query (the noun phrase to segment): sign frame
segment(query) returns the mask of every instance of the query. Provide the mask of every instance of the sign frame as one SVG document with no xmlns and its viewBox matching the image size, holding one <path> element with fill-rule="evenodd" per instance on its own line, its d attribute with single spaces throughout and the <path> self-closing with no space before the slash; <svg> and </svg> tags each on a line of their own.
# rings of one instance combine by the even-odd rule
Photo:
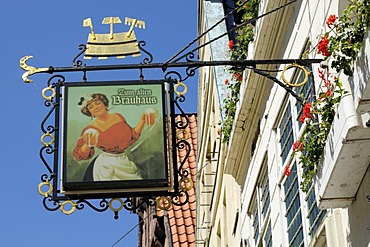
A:
<svg viewBox="0 0 370 247">
<path fill-rule="evenodd" d="M 60 183 L 56 186 L 60 187 L 59 192 L 72 199 L 87 198 L 135 197 L 173 195 L 177 193 L 177 184 L 173 177 L 177 172 L 177 164 L 175 152 L 170 152 L 176 144 L 170 134 L 173 130 L 174 121 L 171 116 L 174 108 L 172 104 L 171 96 L 173 93 L 173 86 L 168 86 L 166 80 L 151 80 L 147 81 L 104 81 L 84 83 L 83 82 L 71 83 L 65 83 L 56 86 L 57 93 L 56 98 L 60 98 L 61 109 L 56 110 L 60 112 L 56 116 L 62 114 L 61 120 L 55 120 L 61 127 L 61 151 L 57 162 L 60 168 Z M 146 128 L 152 128 L 157 125 L 161 136 L 161 140 L 159 145 L 162 150 L 162 168 L 162 176 L 152 178 L 147 176 L 140 179 L 129 180 L 119 179 L 91 181 L 83 181 L 71 179 L 70 171 L 73 169 L 68 160 L 71 160 L 71 148 L 72 136 L 77 135 L 70 132 L 77 132 L 72 130 L 70 126 L 76 127 L 76 121 L 71 121 L 73 114 L 76 115 L 76 109 L 72 109 L 72 101 L 76 104 L 76 95 L 82 91 L 87 91 L 86 95 L 92 95 L 91 91 L 102 92 L 114 92 L 116 89 L 116 94 L 112 93 L 107 97 L 111 97 L 112 105 L 115 100 L 115 107 L 107 112 L 114 111 L 112 114 L 116 114 L 124 107 L 130 111 L 135 112 L 135 107 L 139 109 L 144 107 L 153 108 L 152 106 L 143 104 L 139 108 L 132 103 L 138 99 L 138 90 L 152 88 L 156 93 L 143 98 L 151 102 L 156 101 L 157 119 L 155 124 L 151 126 L 147 124 L 143 129 L 141 135 Z M 118 89 L 126 89 L 136 94 L 125 95 Z M 144 122 L 149 120 L 147 114 L 143 113 Z M 120 100 L 126 100 L 126 104 L 118 104 Z M 81 105 L 78 113 L 83 117 Z M 152 138 L 158 142 L 158 133 L 156 133 L 156 137 Z M 60 195 L 54 194 L 54 199 L 58 199 Z M 131 121 L 127 116 L 127 124 Z M 81 92 L 78 99 L 81 99 Z M 123 96 L 119 99 L 118 100 L 118 96 Z M 133 100 L 131 96 L 136 97 Z M 148 138 L 148 132 L 145 137 Z M 140 141 L 140 137 L 136 142 Z M 143 140 L 139 143 L 142 144 Z"/>
</svg>

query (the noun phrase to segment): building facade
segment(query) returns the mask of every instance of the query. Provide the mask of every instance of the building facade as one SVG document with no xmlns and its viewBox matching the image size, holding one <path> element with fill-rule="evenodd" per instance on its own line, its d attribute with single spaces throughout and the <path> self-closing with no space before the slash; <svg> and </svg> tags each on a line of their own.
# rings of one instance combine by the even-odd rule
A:
<svg viewBox="0 0 370 247">
<path fill-rule="evenodd" d="M 323 73 L 332 75 L 340 80 L 344 90 L 341 100 L 335 106 L 335 112 L 322 153 L 314 169 L 313 180 L 303 190 L 301 185 L 307 172 L 300 162 L 300 155 L 294 155 L 293 144 L 302 136 L 310 121 L 299 121 L 305 109 L 286 89 L 265 76 L 257 75 L 251 68 L 244 70 L 229 139 L 224 143 L 224 132 L 220 130 L 228 114 L 224 109 L 230 92 L 225 79 L 231 80 L 230 69 L 221 67 L 203 68 L 199 71 L 199 104 L 198 113 L 197 188 L 196 246 L 370 246 L 370 156 L 367 151 L 370 147 L 369 111 L 370 89 L 370 30 L 366 25 L 366 33 L 353 66 L 353 74 L 349 76 L 332 68 L 330 58 L 324 62 L 309 64 L 304 68 L 311 72 L 309 76 L 299 67 L 284 69 L 287 64 L 275 64 L 257 65 L 260 69 L 281 81 L 282 77 L 291 84 L 299 84 L 307 77 L 306 83 L 299 87 L 290 87 L 292 91 L 306 102 L 312 101 L 320 97 L 320 93 L 328 93 L 324 88 L 326 80 Z M 350 1 L 313 0 L 287 1 L 260 0 L 257 14 L 265 16 L 256 20 L 253 27 L 254 36 L 248 47 L 247 60 L 325 58 L 318 45 L 323 38 L 334 34 L 326 21 L 332 16 L 342 16 Z M 200 41 L 200 45 L 210 42 L 199 51 L 200 60 L 230 60 L 229 40 L 238 41 L 232 34 L 230 22 L 238 25 L 239 17 L 235 14 L 227 15 L 233 7 L 234 1 L 199 0 L 199 34 L 211 29 Z M 230 34 L 211 42 L 214 38 L 226 32 Z M 225 16 L 229 16 L 213 29 L 211 28 Z M 369 6 L 368 1 L 356 1 Z"/>
</svg>

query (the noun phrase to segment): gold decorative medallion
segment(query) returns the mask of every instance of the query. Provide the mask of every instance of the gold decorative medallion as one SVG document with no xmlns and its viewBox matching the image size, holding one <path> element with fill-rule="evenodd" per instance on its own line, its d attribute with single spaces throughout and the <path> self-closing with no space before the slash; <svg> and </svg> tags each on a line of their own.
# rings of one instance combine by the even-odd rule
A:
<svg viewBox="0 0 370 247">
<path fill-rule="evenodd" d="M 38 193 L 43 196 L 48 197 L 46 196 L 50 195 L 53 190 L 53 188 L 50 182 L 48 181 L 44 181 L 46 182 L 41 182 L 38 186 Z M 46 192 L 42 191 L 42 187 L 45 186 L 49 187 L 48 188 L 48 190 Z"/>
<path fill-rule="evenodd" d="M 179 140 L 186 140 L 190 138 L 190 136 L 189 132 L 185 129 L 181 129 L 177 131 L 176 134 L 176 138 Z M 184 134 L 184 137 L 181 137 L 180 134 Z"/>
<path fill-rule="evenodd" d="M 188 89 L 187 85 L 182 82 L 177 82 L 179 83 L 175 84 L 174 89 L 174 91 L 177 95 L 179 97 L 186 94 L 188 90 Z M 183 89 L 183 91 L 179 91 L 179 89 L 180 85 Z"/>
<path fill-rule="evenodd" d="M 54 137 L 53 135 L 48 132 L 44 134 L 41 137 L 41 141 L 43 145 L 47 147 L 54 143 L 55 138 Z M 46 139 L 47 137 L 51 139 L 50 140 L 49 142 L 45 141 L 45 137 Z"/>
<path fill-rule="evenodd" d="M 158 209 L 165 210 L 169 210 L 172 204 L 171 199 L 169 197 L 165 197 L 164 196 L 156 198 L 156 206 Z"/>
<path fill-rule="evenodd" d="M 180 190 L 184 191 L 188 191 L 192 189 L 193 187 L 193 182 L 191 178 L 187 177 L 184 177 L 179 180 L 179 186 Z"/>
<path fill-rule="evenodd" d="M 42 96 L 45 100 L 49 101 L 53 101 L 51 100 L 55 97 L 56 93 L 54 89 L 55 88 L 53 88 L 49 86 L 49 87 L 44 88 L 42 91 Z M 48 96 L 46 92 L 47 92 L 49 91 L 52 93 Z"/>
<path fill-rule="evenodd" d="M 117 212 L 123 209 L 123 208 L 125 204 L 122 199 L 118 198 L 114 198 L 110 200 L 109 203 L 109 207 L 112 211 Z M 120 203 L 120 206 L 117 208 L 114 207 L 113 204 L 116 200 L 117 201 Z"/>
<path fill-rule="evenodd" d="M 67 215 L 72 214 L 76 209 L 77 204 L 70 200 L 67 200 L 60 203 L 60 208 L 63 213 Z M 65 208 L 66 204 L 67 205 L 69 204 L 71 205 L 71 209 L 67 210 Z"/>
</svg>

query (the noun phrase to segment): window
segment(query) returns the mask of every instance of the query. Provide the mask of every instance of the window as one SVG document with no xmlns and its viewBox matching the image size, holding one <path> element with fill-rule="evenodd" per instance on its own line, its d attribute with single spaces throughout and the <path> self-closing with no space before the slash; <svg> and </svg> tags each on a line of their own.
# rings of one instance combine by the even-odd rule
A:
<svg viewBox="0 0 370 247">
<path fill-rule="evenodd" d="M 292 115 L 291 108 L 290 104 L 288 104 L 281 121 L 279 126 L 280 134 L 280 140 L 279 140 L 281 147 L 281 154 L 283 165 L 288 155 L 290 151 L 294 140 L 293 133 L 293 128 Z"/>
<path fill-rule="evenodd" d="M 307 217 L 309 220 L 310 225 L 309 232 L 311 236 L 315 235 L 315 234 L 323 219 L 326 212 L 326 210 L 319 210 L 317 206 L 316 199 L 315 200 L 316 197 L 313 184 L 312 183 L 310 189 L 307 194 L 306 201 L 308 208 Z"/>
<path fill-rule="evenodd" d="M 301 205 L 299 193 L 299 186 L 297 170 L 295 163 L 291 167 L 291 174 L 286 180 L 284 184 L 285 197 L 286 213 L 287 224 L 288 228 L 287 230 L 288 234 L 289 246 L 303 246 L 303 238 L 304 240 L 303 231 L 302 214 L 301 209 Z"/>
<path fill-rule="evenodd" d="M 252 216 L 253 217 L 252 220 L 253 223 L 252 224 L 254 231 L 253 237 L 254 239 L 255 244 L 257 243 L 259 236 L 259 219 L 257 203 L 256 202 L 256 206 Z"/>
<path fill-rule="evenodd" d="M 270 193 L 268 172 L 267 165 L 267 159 L 265 158 L 263 162 L 261 171 L 258 179 L 253 198 L 253 203 L 251 212 L 251 223 L 252 225 L 254 242 L 256 246 L 264 242 L 269 244 L 265 246 L 272 246 L 272 234 L 269 215 L 270 209 Z"/>
<path fill-rule="evenodd" d="M 269 186 L 269 182 L 267 170 L 266 168 L 261 182 L 261 189 L 260 187 L 261 195 L 261 200 L 262 212 L 264 219 L 266 216 L 267 212 L 269 208 L 270 202 L 270 195 Z"/>
<path fill-rule="evenodd" d="M 267 247 L 272 247 L 272 235 L 271 226 L 271 222 L 269 221 L 267 230 L 266 231 L 264 238 L 264 246 Z"/>
</svg>

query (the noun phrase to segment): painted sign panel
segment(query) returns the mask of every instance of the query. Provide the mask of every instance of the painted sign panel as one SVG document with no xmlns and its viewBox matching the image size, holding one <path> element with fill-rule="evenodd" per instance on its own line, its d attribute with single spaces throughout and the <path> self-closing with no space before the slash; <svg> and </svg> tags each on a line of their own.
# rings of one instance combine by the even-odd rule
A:
<svg viewBox="0 0 370 247">
<path fill-rule="evenodd" d="M 104 193 L 166 190 L 169 186 L 165 123 L 165 101 L 164 86 L 162 82 L 137 83 L 131 82 L 111 82 L 109 83 L 77 83 L 65 85 L 63 96 L 63 118 L 62 185 L 62 190 L 66 193 Z"/>
</svg>

